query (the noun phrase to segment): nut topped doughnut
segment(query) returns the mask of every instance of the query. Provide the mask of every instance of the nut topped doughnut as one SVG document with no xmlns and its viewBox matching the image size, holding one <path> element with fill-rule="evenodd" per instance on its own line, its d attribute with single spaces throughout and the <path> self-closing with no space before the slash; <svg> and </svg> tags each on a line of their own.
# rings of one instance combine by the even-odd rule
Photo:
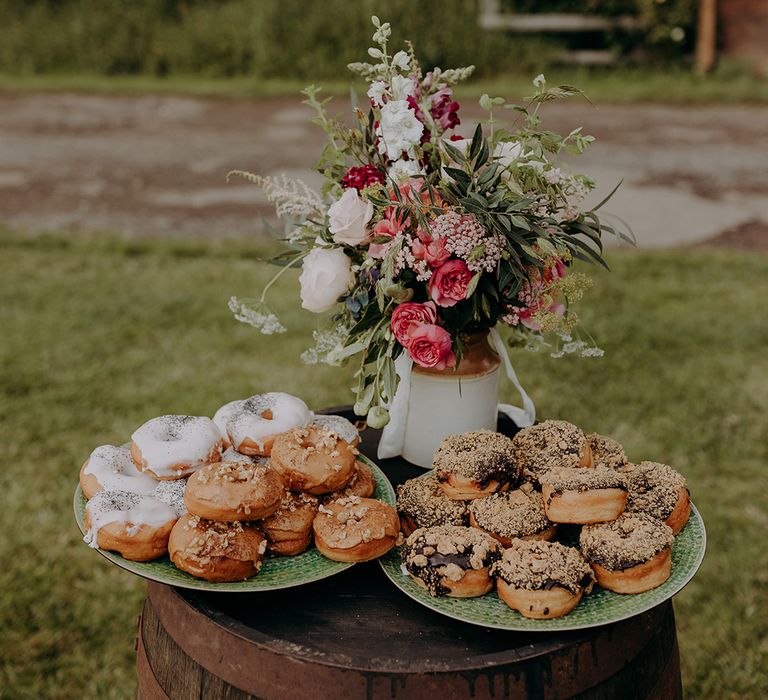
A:
<svg viewBox="0 0 768 700">
<path fill-rule="evenodd" d="M 468 505 L 470 524 L 490 534 L 504 546 L 509 547 L 515 539 L 550 540 L 555 536 L 557 526 L 547 518 L 542 495 L 533 489 L 528 483 L 519 489 L 496 493 L 481 499 L 472 500 Z"/>
<path fill-rule="evenodd" d="M 539 477 L 547 517 L 554 522 L 584 524 L 613 520 L 624 511 L 627 499 L 627 485 L 625 476 L 620 472 L 602 466 L 589 469 L 560 467 L 551 469 Z"/>
<path fill-rule="evenodd" d="M 558 420 L 546 420 L 541 423 L 522 429 L 512 438 L 515 463 L 522 469 L 523 477 L 534 481 L 541 473 L 555 467 L 592 467 L 592 460 L 590 446 L 582 430 L 573 424 Z"/>
<path fill-rule="evenodd" d="M 592 570 L 577 549 L 556 542 L 525 540 L 515 540 L 504 553 L 501 559 L 492 566 L 491 574 L 496 577 L 499 597 L 511 608 L 518 611 L 525 617 L 537 619 L 549 619 L 563 616 L 575 608 L 584 593 L 590 593 L 595 580 Z"/>
<path fill-rule="evenodd" d="M 625 513 L 614 521 L 582 527 L 580 538 L 580 550 L 593 569 L 599 585 L 618 593 L 639 593 L 656 587 L 669 578 L 671 570 L 671 548 L 674 538 L 671 528 L 659 520 L 643 513 Z"/>
<path fill-rule="evenodd" d="M 494 587 L 489 573 L 491 565 L 500 558 L 502 550 L 500 543 L 489 535 L 476 528 L 447 525 L 428 528 L 418 528 L 406 540 L 403 555 L 404 566 L 413 580 L 435 597 L 445 595 L 451 597 L 474 597 L 483 595 Z"/>
<path fill-rule="evenodd" d="M 86 499 L 90 499 L 97 493 L 101 491 L 126 491 L 142 495 L 150 495 L 155 489 L 158 482 L 148 475 L 140 471 L 135 465 L 129 448 L 110 445 L 103 445 L 94 449 L 80 470 L 80 485 Z"/>
<path fill-rule="evenodd" d="M 216 425 L 210 418 L 184 415 L 166 415 L 150 419 L 132 434 L 131 452 L 134 461 L 139 468 L 158 479 L 176 479 L 187 476 L 206 464 L 217 461 L 223 448 L 223 439 Z"/>
<path fill-rule="evenodd" d="M 244 580 L 255 575 L 260 571 L 267 546 L 267 541 L 262 533 L 249 523 L 235 522 L 231 523 L 206 520 L 193 515 L 186 515 L 179 519 L 172 530 L 168 544 L 168 551 L 171 559 L 178 568 L 194 576 L 213 582 L 224 582 Z"/>
<path fill-rule="evenodd" d="M 354 473 L 349 482 L 341 489 L 325 496 L 326 501 L 348 496 L 358 496 L 364 498 L 373 497 L 375 493 L 377 485 L 375 476 L 372 470 L 364 463 L 358 460 L 355 464 Z"/>
<path fill-rule="evenodd" d="M 402 532 L 408 535 L 418 528 L 428 528 L 440 525 L 466 525 L 467 507 L 465 502 L 449 498 L 443 491 L 434 475 L 429 475 L 408 480 L 397 487 L 397 508 L 400 518 Z"/>
<path fill-rule="evenodd" d="M 596 433 L 592 433 L 586 436 L 592 452 L 593 466 L 606 467 L 616 469 L 620 469 L 628 464 L 628 460 L 621 444 L 611 438 Z"/>
<path fill-rule="evenodd" d="M 399 534 L 399 522 L 395 509 L 383 502 L 374 499 L 351 496 L 333 501 L 320 507 L 313 524 L 316 548 L 325 556 L 335 561 L 346 562 L 366 561 L 382 556 L 396 544 Z"/>
<path fill-rule="evenodd" d="M 519 470 L 514 462 L 512 441 L 502 434 L 487 430 L 478 430 L 449 436 L 443 439 L 435 453 L 433 463 L 438 481 L 445 494 L 451 498 L 465 500 L 481 497 L 516 484 L 519 478 Z"/>
<path fill-rule="evenodd" d="M 125 491 L 100 491 L 87 502 L 85 514 L 85 523 L 86 531 L 84 540 L 90 547 L 119 552 L 126 559 L 137 561 L 148 561 L 158 558 L 166 552 L 170 533 L 178 517 L 174 509 L 152 496 L 142 495 Z"/>
<path fill-rule="evenodd" d="M 334 432 L 347 442 L 352 445 L 356 446 L 360 443 L 361 439 L 358 429 L 352 422 L 342 416 L 330 414 L 316 414 L 314 417 L 313 425 Z"/>
<path fill-rule="evenodd" d="M 277 511 L 263 520 L 261 526 L 269 542 L 269 550 L 277 555 L 292 556 L 300 554 L 308 549 L 312 541 L 312 530 L 313 522 L 318 512 L 319 502 L 317 498 L 309 494 L 286 491 L 280 503 Z"/>
<path fill-rule="evenodd" d="M 307 426 L 312 423 L 314 415 L 300 398 L 281 392 L 268 392 L 263 394 L 258 394 L 238 403 L 227 416 L 226 429 L 234 449 L 244 454 L 266 456 L 270 455 L 273 442 L 277 436 L 295 428 Z"/>
<path fill-rule="evenodd" d="M 274 442 L 271 458 L 272 465 L 282 475 L 287 486 L 291 490 L 308 492 L 318 496 L 342 489 L 353 478 L 358 451 L 335 433 L 327 429 L 314 426 L 303 428 L 296 428 L 277 437 Z"/>
<path fill-rule="evenodd" d="M 276 470 L 267 464 L 246 464 L 242 462 L 221 462 L 206 466 L 189 478 L 184 494 L 184 499 L 190 513 L 209 520 L 226 521 L 252 521 L 267 517 L 277 510 L 285 491 L 285 486 L 282 478 Z"/>
<path fill-rule="evenodd" d="M 629 465 L 623 472 L 628 479 L 629 490 L 626 511 L 644 513 L 663 521 L 672 529 L 674 534 L 678 534 L 686 524 L 690 515 L 690 500 L 685 477 L 667 465 L 648 461 L 644 461 L 636 465 Z"/>
</svg>

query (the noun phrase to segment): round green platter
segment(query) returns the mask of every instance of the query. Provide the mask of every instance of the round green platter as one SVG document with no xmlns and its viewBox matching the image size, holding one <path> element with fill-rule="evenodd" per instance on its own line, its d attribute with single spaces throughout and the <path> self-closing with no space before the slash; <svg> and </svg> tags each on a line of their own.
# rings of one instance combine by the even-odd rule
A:
<svg viewBox="0 0 768 700">
<path fill-rule="evenodd" d="M 97 549 L 99 553 L 111 562 L 132 573 L 151 580 L 178 587 L 200 590 L 223 592 L 250 592 L 267 591 L 298 586 L 332 576 L 351 567 L 354 563 L 339 563 L 326 558 L 313 548 L 302 554 L 294 557 L 266 557 L 262 569 L 256 577 L 242 581 L 225 583 L 212 583 L 194 577 L 176 568 L 167 556 L 150 562 L 137 562 L 128 560 L 113 552 Z M 370 467 L 376 477 L 376 490 L 374 497 L 395 506 L 395 494 L 392 486 L 380 468 L 361 454 L 358 459 Z M 74 514 L 81 533 L 85 532 L 84 521 L 86 501 L 78 484 L 74 496 Z"/>
<path fill-rule="evenodd" d="M 706 547 L 706 533 L 703 521 L 697 509 L 692 505 L 689 521 L 675 539 L 672 549 L 672 570 L 669 579 L 659 587 L 640 594 L 624 595 L 594 587 L 592 593 L 584 597 L 573 611 L 564 617 L 546 620 L 529 619 L 512 610 L 499 598 L 495 590 L 481 597 L 464 599 L 431 596 L 407 575 L 401 561 L 401 547 L 395 548 L 378 560 L 384 573 L 402 592 L 424 606 L 448 617 L 475 625 L 512 631 L 533 631 L 544 632 L 574 630 L 604 625 L 632 617 L 651 609 L 675 595 L 692 579 L 703 559 Z M 577 544 L 563 537 L 564 544 Z"/>
</svg>

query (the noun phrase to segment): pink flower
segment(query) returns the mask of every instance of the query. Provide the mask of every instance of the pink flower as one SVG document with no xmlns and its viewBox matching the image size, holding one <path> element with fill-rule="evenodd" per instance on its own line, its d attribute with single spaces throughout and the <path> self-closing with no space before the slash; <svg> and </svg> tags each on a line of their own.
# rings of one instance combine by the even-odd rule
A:
<svg viewBox="0 0 768 700">
<path fill-rule="evenodd" d="M 453 259 L 444 263 L 434 271 L 429 284 L 429 292 L 432 299 L 439 307 L 450 307 L 465 299 L 467 290 L 473 275 L 464 260 Z"/>
<path fill-rule="evenodd" d="M 427 302 L 423 304 L 412 302 L 406 302 L 397 306 L 394 311 L 391 320 L 390 326 L 397 340 L 402 346 L 407 348 L 410 346 L 412 333 L 420 326 L 426 324 L 435 324 L 437 316 L 434 302 Z"/>
<path fill-rule="evenodd" d="M 420 233 L 418 237 L 422 240 L 414 240 L 411 249 L 414 256 L 417 260 L 423 260 L 432 268 L 439 267 L 449 259 L 451 254 L 447 248 L 445 239 L 441 238 L 432 239 L 429 235 Z"/>
<path fill-rule="evenodd" d="M 550 281 L 564 278 L 566 273 L 566 266 L 560 258 L 554 257 L 552 260 L 552 264 L 544 272 L 544 278 L 546 281 Z"/>
<path fill-rule="evenodd" d="M 442 328 L 434 324 L 421 324 L 410 335 L 410 344 L 408 348 L 409 354 L 415 363 L 423 367 L 441 370 L 455 366 L 456 360 L 452 347 L 450 334 Z"/>
<path fill-rule="evenodd" d="M 453 99 L 453 93 L 451 88 L 445 87 L 432 95 L 432 104 L 430 112 L 434 120 L 441 124 L 443 131 L 445 131 L 453 128 L 461 123 L 458 115 L 458 111 L 460 107 L 459 103 Z"/>
<path fill-rule="evenodd" d="M 523 308 L 518 314 L 520 323 L 531 330 L 536 331 L 540 331 L 542 327 L 541 322 L 535 317 L 540 316 L 543 306 Z M 551 304 L 547 312 L 551 315 L 561 317 L 565 315 L 566 309 L 562 303 L 556 302 Z"/>
<path fill-rule="evenodd" d="M 373 236 L 387 236 L 393 239 L 398 235 L 402 233 L 409 223 L 407 213 L 402 210 L 398 216 L 397 207 L 388 207 L 384 214 L 384 218 L 379 221 L 374 228 Z M 381 243 L 373 243 L 369 245 L 368 251 L 370 256 L 375 259 L 379 259 L 383 257 L 391 241 Z"/>
</svg>

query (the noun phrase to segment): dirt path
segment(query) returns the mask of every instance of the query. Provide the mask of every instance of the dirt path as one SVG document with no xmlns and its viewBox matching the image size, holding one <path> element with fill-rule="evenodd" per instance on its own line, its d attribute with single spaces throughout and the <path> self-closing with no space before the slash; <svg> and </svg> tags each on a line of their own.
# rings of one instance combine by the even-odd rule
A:
<svg viewBox="0 0 768 700">
<path fill-rule="evenodd" d="M 224 176 L 229 169 L 242 168 L 266 174 L 284 172 L 316 182 L 310 169 L 322 143 L 320 130 L 308 123 L 309 113 L 297 100 L 221 101 L 168 96 L 124 97 L 41 94 L 37 95 L 0 95 L 0 221 L 28 229 L 110 230 L 129 235 L 248 235 L 259 231 L 261 215 L 270 212 L 256 187 L 240 182 L 225 183 Z M 549 107 L 544 117 L 552 128 L 566 131 L 582 123 L 598 140 L 581 164 L 599 180 L 604 194 L 622 177 L 625 180 L 609 210 L 631 222 L 643 247 L 690 244 L 744 229 L 760 245 L 768 234 L 768 107 L 708 107 L 628 106 L 569 103 Z M 480 114 L 470 106 L 464 105 L 465 126 Z M 339 100 L 339 111 L 346 108 L 345 100 Z"/>
</svg>

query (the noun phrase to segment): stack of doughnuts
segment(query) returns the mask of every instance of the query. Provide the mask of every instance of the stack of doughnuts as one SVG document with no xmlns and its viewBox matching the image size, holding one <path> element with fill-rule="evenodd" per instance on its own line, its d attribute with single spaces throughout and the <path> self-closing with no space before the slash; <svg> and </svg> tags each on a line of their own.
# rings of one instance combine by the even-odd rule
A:
<svg viewBox="0 0 768 700">
<path fill-rule="evenodd" d="M 177 415 L 154 417 L 134 432 L 129 448 L 106 445 L 96 448 L 80 470 L 80 484 L 86 499 L 85 540 L 90 546 L 115 551 L 130 560 L 149 561 L 167 554 L 176 567 L 196 577 L 215 582 L 242 580 L 257 575 L 267 554 L 295 557 L 311 547 L 314 539 L 320 552 L 333 560 L 351 562 L 373 559 L 391 549 L 400 533 L 396 509 L 373 498 L 377 484 L 372 470 L 358 459 L 359 434 L 356 426 L 341 416 L 315 416 L 301 399 L 277 391 L 223 404 L 212 418 Z"/>
<path fill-rule="evenodd" d="M 652 589 L 668 579 L 671 569 L 671 544 L 690 516 L 690 501 L 685 479 L 669 466 L 653 462 L 631 463 L 618 441 L 595 433 L 588 434 L 569 422 L 549 420 L 519 431 L 512 439 L 484 430 L 446 437 L 436 451 L 433 462 L 434 472 L 405 482 L 397 489 L 397 505 L 402 531 L 407 537 L 401 555 L 410 577 L 432 595 L 465 596 L 483 595 L 495 585 L 501 599 L 524 616 L 541 619 L 562 616 L 573 610 L 594 585 L 619 593 L 632 594 Z M 490 540 L 499 550 L 483 549 L 482 565 L 468 566 L 470 556 Z M 557 539 L 579 543 L 573 547 Z"/>
</svg>

